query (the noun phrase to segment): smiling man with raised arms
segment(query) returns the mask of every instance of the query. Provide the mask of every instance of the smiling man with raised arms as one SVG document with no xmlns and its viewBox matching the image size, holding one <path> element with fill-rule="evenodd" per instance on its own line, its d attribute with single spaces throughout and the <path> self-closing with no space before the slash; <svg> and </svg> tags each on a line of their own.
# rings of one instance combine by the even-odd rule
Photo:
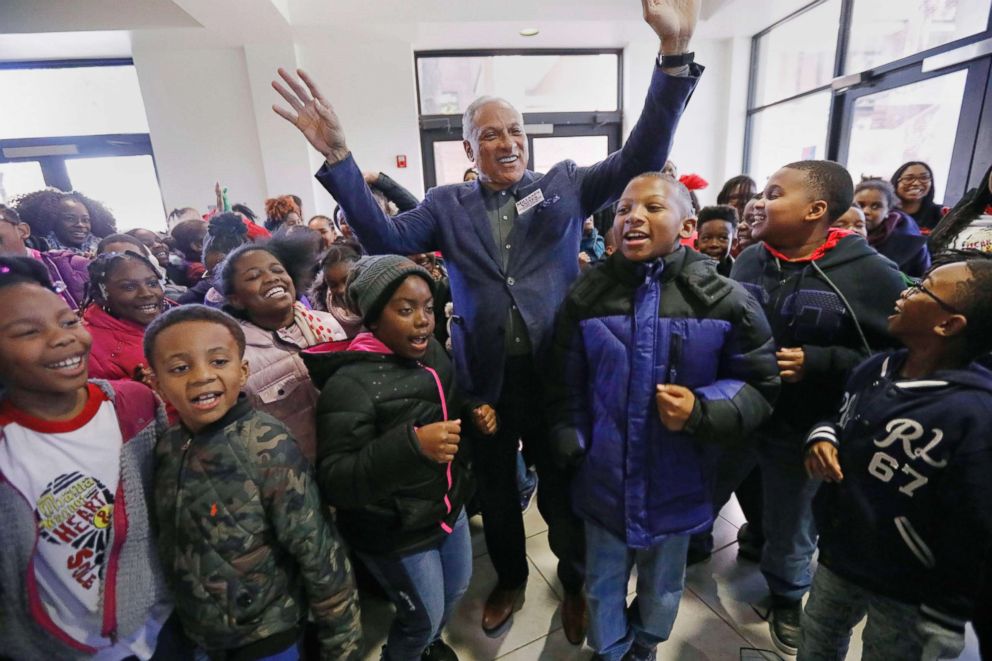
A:
<svg viewBox="0 0 992 661">
<path fill-rule="evenodd" d="M 481 445 L 475 461 L 488 548 L 499 579 L 484 608 L 482 626 L 488 633 L 499 634 L 522 599 L 528 573 L 523 524 L 515 478 L 517 446 L 522 437 L 526 454 L 536 463 L 542 481 L 537 505 L 549 525 L 550 546 L 559 559 L 558 573 L 566 592 L 561 614 L 567 638 L 578 645 L 585 636 L 586 608 L 582 594 L 584 549 L 581 523 L 571 511 L 568 495 L 569 476 L 554 469 L 548 448 L 541 373 L 547 362 L 555 312 L 579 272 L 577 260 L 584 218 L 617 200 L 630 178 L 645 171 L 661 170 L 669 154 L 675 128 L 702 71 L 687 48 L 699 13 L 699 0 L 642 0 L 643 17 L 660 39 L 659 56 L 640 118 L 623 148 L 591 167 L 579 167 L 572 161 L 557 163 L 544 176 L 528 170 L 527 138 L 522 114 L 504 99 L 484 97 L 467 106 L 462 126 L 466 154 L 480 170 L 478 180 L 432 189 L 418 207 L 390 219 L 375 202 L 350 151 L 341 122 L 314 82 L 301 70 L 298 77 L 280 69 L 281 80 L 272 84 L 290 107 L 274 106 L 275 111 L 297 127 L 327 161 L 316 176 L 339 203 L 366 249 L 373 254 L 415 254 L 439 250 L 445 255 L 455 311 L 450 333 L 459 386 L 482 401 L 494 402 L 502 423 L 496 437 Z"/>
</svg>

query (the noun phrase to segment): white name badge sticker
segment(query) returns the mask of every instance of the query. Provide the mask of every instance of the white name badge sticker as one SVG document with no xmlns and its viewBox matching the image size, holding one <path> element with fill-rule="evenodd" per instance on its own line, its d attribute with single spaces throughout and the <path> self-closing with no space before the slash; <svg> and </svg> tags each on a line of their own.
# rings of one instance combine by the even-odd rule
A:
<svg viewBox="0 0 992 661">
<path fill-rule="evenodd" d="M 521 215 L 544 201 L 543 190 L 538 189 L 516 203 L 516 207 L 518 215 Z"/>
</svg>

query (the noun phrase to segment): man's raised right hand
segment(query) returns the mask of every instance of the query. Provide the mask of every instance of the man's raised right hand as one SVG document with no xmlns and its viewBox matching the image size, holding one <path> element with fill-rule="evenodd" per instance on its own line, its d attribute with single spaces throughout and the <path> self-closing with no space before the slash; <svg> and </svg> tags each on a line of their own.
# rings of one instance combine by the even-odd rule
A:
<svg viewBox="0 0 992 661">
<path fill-rule="evenodd" d="M 308 75 L 301 69 L 297 69 L 299 79 L 280 67 L 277 72 L 290 89 L 277 80 L 272 80 L 272 86 L 292 108 L 290 109 L 275 104 L 271 107 L 276 113 L 297 127 L 315 149 L 323 155 L 329 164 L 334 164 L 344 159 L 349 154 L 343 129 L 337 115 Z"/>
</svg>

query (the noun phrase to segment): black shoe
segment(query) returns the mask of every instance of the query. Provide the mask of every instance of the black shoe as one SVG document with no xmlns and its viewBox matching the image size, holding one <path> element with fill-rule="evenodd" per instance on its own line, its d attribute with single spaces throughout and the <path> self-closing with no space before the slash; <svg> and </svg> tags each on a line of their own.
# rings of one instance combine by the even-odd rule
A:
<svg viewBox="0 0 992 661">
<path fill-rule="evenodd" d="M 789 655 L 796 655 L 798 650 L 801 632 L 800 626 L 801 610 L 801 601 L 786 599 L 773 595 L 769 620 L 769 624 L 772 641 L 778 649 Z"/>
<path fill-rule="evenodd" d="M 458 661 L 458 658 L 454 651 L 442 639 L 438 638 L 425 649 L 421 656 L 421 661 Z"/>
<path fill-rule="evenodd" d="M 738 545 L 738 557 L 753 562 L 760 562 L 764 543 L 764 538 L 752 532 L 748 523 L 744 523 L 739 530 L 737 535 Z"/>
<path fill-rule="evenodd" d="M 630 649 L 623 658 L 623 661 L 656 661 L 657 648 L 653 646 L 650 647 L 635 641 Z"/>
</svg>

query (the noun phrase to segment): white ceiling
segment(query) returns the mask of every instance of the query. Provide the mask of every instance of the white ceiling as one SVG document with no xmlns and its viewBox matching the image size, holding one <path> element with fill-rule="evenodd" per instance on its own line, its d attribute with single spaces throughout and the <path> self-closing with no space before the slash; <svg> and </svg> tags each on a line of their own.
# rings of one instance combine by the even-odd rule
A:
<svg viewBox="0 0 992 661">
<path fill-rule="evenodd" d="M 294 35 L 319 36 L 322 30 L 345 27 L 366 31 L 402 32 L 410 36 L 418 48 L 622 46 L 645 31 L 638 0 L 504 0 L 486 3 L 474 0 L 49 0 L 0 0 L 0 60 L 22 60 L 129 56 L 132 38 L 159 39 L 184 47 L 227 45 L 286 40 Z M 749 36 L 808 3 L 810 0 L 703 0 L 698 36 L 705 38 Z M 541 29 L 539 37 L 525 39 L 516 33 L 525 26 Z"/>
<path fill-rule="evenodd" d="M 171 0 L 0 0 L 0 33 L 33 33 L 101 30 L 101 31 L 167 28 L 200 27 L 200 24 Z"/>
</svg>

